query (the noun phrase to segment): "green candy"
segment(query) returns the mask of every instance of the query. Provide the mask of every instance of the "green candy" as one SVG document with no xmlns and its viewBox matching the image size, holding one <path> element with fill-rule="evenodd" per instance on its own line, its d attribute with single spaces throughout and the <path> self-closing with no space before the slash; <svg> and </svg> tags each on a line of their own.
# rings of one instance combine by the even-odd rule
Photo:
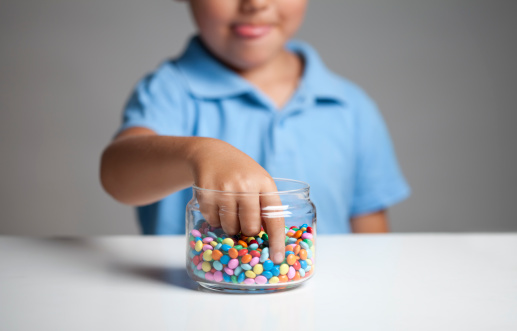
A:
<svg viewBox="0 0 517 331">
<path fill-rule="evenodd" d="M 191 235 L 190 234 L 189 241 L 191 241 L 195 240 L 195 237 Z"/>
<path fill-rule="evenodd" d="M 244 247 L 241 245 L 236 245 L 232 248 L 235 248 L 236 250 L 240 250 Z"/>
<path fill-rule="evenodd" d="M 265 233 L 264 233 L 261 238 L 261 239 L 265 241 L 269 239 L 268 235 Z"/>
<path fill-rule="evenodd" d="M 219 237 L 217 239 L 216 237 L 216 241 L 219 243 L 222 243 L 223 239 Z"/>
<path fill-rule="evenodd" d="M 312 244 L 312 240 L 308 239 L 303 239 L 303 243 L 304 242 L 308 244 L 309 248 L 312 247 L 313 243 Z"/>
<path fill-rule="evenodd" d="M 231 278 L 232 283 L 237 284 L 238 283 L 237 278 L 235 275 L 232 275 Z"/>
</svg>

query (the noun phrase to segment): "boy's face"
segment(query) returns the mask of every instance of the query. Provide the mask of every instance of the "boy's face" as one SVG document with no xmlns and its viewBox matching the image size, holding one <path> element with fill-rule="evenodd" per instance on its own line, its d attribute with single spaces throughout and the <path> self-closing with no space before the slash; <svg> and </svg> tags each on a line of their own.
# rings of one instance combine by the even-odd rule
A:
<svg viewBox="0 0 517 331">
<path fill-rule="evenodd" d="M 225 63 L 238 70 L 246 70 L 258 67 L 273 59 L 283 51 L 285 43 L 297 30 L 302 23 L 307 3 L 307 0 L 190 0 L 190 7 L 201 37 L 205 45 L 219 58 Z"/>
</svg>

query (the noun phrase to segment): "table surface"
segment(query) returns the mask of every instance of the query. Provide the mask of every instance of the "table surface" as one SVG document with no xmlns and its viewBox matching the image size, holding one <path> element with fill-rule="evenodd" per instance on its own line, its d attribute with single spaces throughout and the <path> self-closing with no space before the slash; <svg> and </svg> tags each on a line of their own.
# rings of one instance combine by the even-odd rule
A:
<svg viewBox="0 0 517 331">
<path fill-rule="evenodd" d="M 352 235 L 318 236 L 316 270 L 314 277 L 299 288 L 284 292 L 264 294 L 221 294 L 202 289 L 188 278 L 185 268 L 185 238 L 181 236 L 157 237 L 132 236 L 124 237 L 34 238 L 0 236 L 0 330 L 154 330 L 235 330 L 238 325 L 248 330 L 517 330 L 517 234 L 388 234 L 384 235 Z"/>
</svg>

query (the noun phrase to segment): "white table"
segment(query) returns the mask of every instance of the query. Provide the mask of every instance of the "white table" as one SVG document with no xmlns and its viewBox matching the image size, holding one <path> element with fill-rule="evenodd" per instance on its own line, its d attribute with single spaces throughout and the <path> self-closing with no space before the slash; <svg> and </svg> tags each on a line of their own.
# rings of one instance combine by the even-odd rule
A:
<svg viewBox="0 0 517 331">
<path fill-rule="evenodd" d="M 360 235 L 318 236 L 316 270 L 315 276 L 300 288 L 280 293 L 260 294 L 221 294 L 199 289 L 197 285 L 188 279 L 185 269 L 185 240 L 183 236 L 154 237 L 28 238 L 0 236 L 0 330 L 75 330 L 124 330 L 237 330 L 236 326 L 244 325 L 243 330 L 467 330 L 517 330 L 517 234 L 391 234 L 387 235 Z"/>
</svg>

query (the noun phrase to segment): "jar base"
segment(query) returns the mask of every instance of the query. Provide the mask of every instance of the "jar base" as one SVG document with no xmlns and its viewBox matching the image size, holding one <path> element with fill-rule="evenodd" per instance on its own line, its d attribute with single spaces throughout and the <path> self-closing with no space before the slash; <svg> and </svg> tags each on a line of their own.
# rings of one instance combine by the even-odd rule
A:
<svg viewBox="0 0 517 331">
<path fill-rule="evenodd" d="M 238 294 L 261 294 L 278 292 L 287 291 L 296 288 L 300 287 L 305 281 L 288 284 L 276 285 L 265 286 L 263 285 L 257 286 L 249 285 L 245 286 L 239 285 L 221 284 L 207 283 L 198 281 L 198 284 L 205 289 L 221 293 Z"/>
</svg>

